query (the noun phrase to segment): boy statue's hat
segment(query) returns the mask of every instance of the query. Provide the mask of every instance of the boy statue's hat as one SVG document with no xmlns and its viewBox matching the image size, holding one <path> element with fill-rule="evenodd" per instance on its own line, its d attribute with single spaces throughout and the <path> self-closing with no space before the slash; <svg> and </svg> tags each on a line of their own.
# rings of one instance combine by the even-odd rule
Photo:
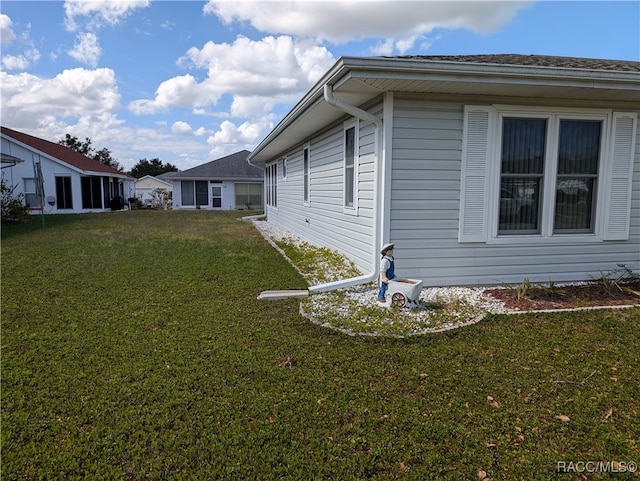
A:
<svg viewBox="0 0 640 481">
<path fill-rule="evenodd" d="M 394 248 L 394 244 L 392 243 L 387 243 L 382 247 L 381 252 L 380 250 L 381 255 L 385 255 L 387 251 L 392 249 Z"/>
</svg>

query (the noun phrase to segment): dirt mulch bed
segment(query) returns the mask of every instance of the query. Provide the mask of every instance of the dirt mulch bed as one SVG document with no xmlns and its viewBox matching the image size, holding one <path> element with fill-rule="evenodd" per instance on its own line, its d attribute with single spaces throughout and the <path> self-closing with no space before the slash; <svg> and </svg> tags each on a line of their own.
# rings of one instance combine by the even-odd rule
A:
<svg viewBox="0 0 640 481">
<path fill-rule="evenodd" d="M 604 306 L 640 305 L 640 280 L 621 285 L 621 289 L 608 289 L 600 283 L 585 285 L 572 285 L 552 288 L 538 287 L 532 287 L 526 294 L 518 299 L 516 288 L 501 288 L 485 290 L 485 293 L 503 302 L 508 309 L 518 311 L 526 311 L 564 309 Z"/>
</svg>

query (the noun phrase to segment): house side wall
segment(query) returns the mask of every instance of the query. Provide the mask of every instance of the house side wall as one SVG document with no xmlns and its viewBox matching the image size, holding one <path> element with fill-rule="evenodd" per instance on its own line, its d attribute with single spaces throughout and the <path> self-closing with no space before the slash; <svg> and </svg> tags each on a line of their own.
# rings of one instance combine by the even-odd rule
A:
<svg viewBox="0 0 640 481">
<path fill-rule="evenodd" d="M 55 178 L 59 176 L 70 177 L 73 202 L 73 209 L 58 209 L 57 203 L 52 206 L 45 201 L 44 212 L 48 214 L 63 213 L 79 213 L 89 211 L 82 209 L 81 178 L 78 172 L 62 164 L 54 162 L 49 159 L 10 141 L 3 139 L 3 150 L 25 161 L 11 167 L 2 170 L 2 176 L 8 183 L 15 187 L 14 195 L 24 194 L 24 179 L 34 179 L 33 161 L 40 161 L 44 185 L 45 199 L 51 196 L 56 197 L 56 191 Z"/>
<path fill-rule="evenodd" d="M 219 182 L 203 179 L 198 179 L 207 181 L 207 205 L 200 205 L 198 208 L 206 210 L 233 210 L 235 206 L 235 187 L 233 182 Z M 174 210 L 192 210 L 197 209 L 195 205 L 182 206 L 182 184 L 180 180 L 172 181 L 172 201 Z M 221 203 L 221 207 L 213 208 L 212 193 L 212 186 L 217 186 L 221 187 L 221 192 L 222 196 Z"/>
<path fill-rule="evenodd" d="M 262 184 L 262 182 L 257 182 L 250 180 L 240 180 L 236 182 L 228 181 L 219 182 L 214 180 L 198 179 L 208 182 L 208 196 L 206 205 L 201 205 L 199 209 L 210 210 L 224 210 L 245 209 L 246 205 L 236 205 L 236 183 L 242 184 L 247 183 L 257 183 Z M 182 187 L 181 180 L 171 180 L 172 200 L 173 210 L 190 210 L 197 209 L 195 205 L 182 206 Z M 221 203 L 221 207 L 213 208 L 212 195 L 212 189 L 215 185 L 221 187 L 221 192 L 222 196 Z"/>
<path fill-rule="evenodd" d="M 357 188 L 357 213 L 350 213 L 343 208 L 344 178 L 344 131 L 342 122 L 274 160 L 278 162 L 277 190 L 278 194 L 277 207 L 265 206 L 268 222 L 285 228 L 308 243 L 334 250 L 353 260 L 359 270 L 366 273 L 372 269 L 373 230 L 374 194 L 374 168 L 376 160 L 375 125 L 360 119 L 358 123 Z M 309 148 L 309 202 L 305 203 L 303 197 L 303 151 L 305 147 Z M 368 110 L 375 115 L 382 116 L 382 103 Z M 283 171 L 283 162 L 286 162 L 286 177 Z"/>
<path fill-rule="evenodd" d="M 633 170 L 633 182 L 630 233 L 629 240 L 621 241 L 583 240 L 574 243 L 563 241 L 502 243 L 462 243 L 458 242 L 463 134 L 463 103 L 440 102 L 417 96 L 396 95 L 394 102 L 390 216 L 390 241 L 396 244 L 396 272 L 405 277 L 423 279 L 426 285 L 493 285 L 503 283 L 520 283 L 525 278 L 535 282 L 588 280 L 615 269 L 622 264 L 636 271 L 640 271 L 640 131 L 637 136 Z"/>
</svg>

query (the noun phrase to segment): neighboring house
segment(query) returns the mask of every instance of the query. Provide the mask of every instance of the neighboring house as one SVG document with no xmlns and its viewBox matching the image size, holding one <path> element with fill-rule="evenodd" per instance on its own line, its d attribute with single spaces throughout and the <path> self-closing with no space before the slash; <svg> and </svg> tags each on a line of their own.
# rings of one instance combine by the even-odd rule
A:
<svg viewBox="0 0 640 481">
<path fill-rule="evenodd" d="M 265 167 L 267 221 L 285 228 L 310 243 L 337 250 L 355 262 L 364 275 L 358 282 L 377 279 L 380 247 L 387 242 L 395 243 L 396 275 L 423 280 L 426 285 L 491 285 L 507 283 L 589 280 L 622 265 L 640 271 L 640 154 L 637 116 L 640 110 L 640 62 L 518 55 L 477 55 L 370 58 L 341 58 L 257 147 L 248 160 Z"/>
<path fill-rule="evenodd" d="M 143 206 L 155 208 L 162 208 L 166 207 L 166 200 L 163 200 L 155 193 L 163 189 L 169 195 L 172 191 L 172 183 L 150 175 L 145 175 L 135 181 L 135 198 L 139 200 L 143 205 Z"/>
<path fill-rule="evenodd" d="M 134 193 L 134 179 L 111 167 L 89 158 L 65 146 L 22 133 L 5 127 L 1 127 L 1 149 L 3 160 L 2 177 L 5 182 L 15 188 L 14 195 L 24 194 L 25 203 L 31 206 L 31 211 L 44 212 L 48 214 L 67 213 L 99 212 L 122 209 L 128 196 Z M 37 164 L 39 164 L 44 188 L 44 206 L 39 205 L 37 190 Z M 13 157 L 23 161 L 5 165 L 5 158 Z"/>
<path fill-rule="evenodd" d="M 173 183 L 173 209 L 192 209 L 196 208 L 222 210 L 247 209 L 263 210 L 263 188 L 264 168 L 251 165 L 247 161 L 250 152 L 244 150 L 227 156 L 187 170 L 174 173 L 165 179 Z"/>
</svg>

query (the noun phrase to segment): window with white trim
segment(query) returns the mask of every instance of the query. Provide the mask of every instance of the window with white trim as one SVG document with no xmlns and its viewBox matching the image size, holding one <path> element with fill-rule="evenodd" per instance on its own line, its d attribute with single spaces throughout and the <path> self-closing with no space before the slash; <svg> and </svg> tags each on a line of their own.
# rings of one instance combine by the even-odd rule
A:
<svg viewBox="0 0 640 481">
<path fill-rule="evenodd" d="M 64 209 L 73 209 L 73 203 L 71 181 L 71 177 L 67 176 L 55 176 L 56 198 L 57 208 L 61 210 Z"/>
<path fill-rule="evenodd" d="M 345 123 L 344 132 L 344 208 L 348 210 L 355 210 L 357 207 L 357 174 L 358 152 L 358 120 Z"/>
<path fill-rule="evenodd" d="M 201 206 L 209 206 L 208 193 L 208 181 L 190 181 L 181 181 L 181 202 L 183 206 L 194 206 L 199 208 Z"/>
<path fill-rule="evenodd" d="M 40 203 L 37 196 L 36 191 L 36 186 L 34 178 L 23 178 L 24 191 L 24 195 L 25 205 L 32 207 L 30 208 L 40 207 Z"/>
<path fill-rule="evenodd" d="M 262 183 L 235 183 L 235 208 L 238 209 L 258 210 L 262 209 L 263 187 Z"/>
<path fill-rule="evenodd" d="M 310 168 L 309 147 L 305 147 L 303 150 L 303 201 L 305 205 L 309 204 L 309 194 L 310 178 L 309 180 L 310 174 Z"/>
<path fill-rule="evenodd" d="M 459 242 L 484 242 L 502 239 L 561 239 L 587 235 L 602 240 L 627 239 L 629 235 L 631 182 L 637 114 L 583 109 L 532 109 L 525 111 L 510 107 L 498 108 L 468 105 L 465 109 Z"/>
<path fill-rule="evenodd" d="M 222 208 L 222 184 L 219 182 L 212 182 L 211 189 L 211 204 L 213 208 Z"/>
<path fill-rule="evenodd" d="M 498 235 L 540 234 L 542 230 L 541 224 L 545 210 L 553 217 L 552 233 L 594 233 L 594 217 L 599 166 L 602 153 L 601 140 L 604 119 L 574 118 L 554 115 L 538 118 L 505 116 L 501 118 L 501 152 L 500 197 Z M 551 204 L 547 209 L 545 199 Z M 549 195 L 544 196 L 546 186 Z"/>
<path fill-rule="evenodd" d="M 266 184 L 266 204 L 271 207 L 277 207 L 277 162 L 267 166 L 265 170 Z"/>
</svg>

